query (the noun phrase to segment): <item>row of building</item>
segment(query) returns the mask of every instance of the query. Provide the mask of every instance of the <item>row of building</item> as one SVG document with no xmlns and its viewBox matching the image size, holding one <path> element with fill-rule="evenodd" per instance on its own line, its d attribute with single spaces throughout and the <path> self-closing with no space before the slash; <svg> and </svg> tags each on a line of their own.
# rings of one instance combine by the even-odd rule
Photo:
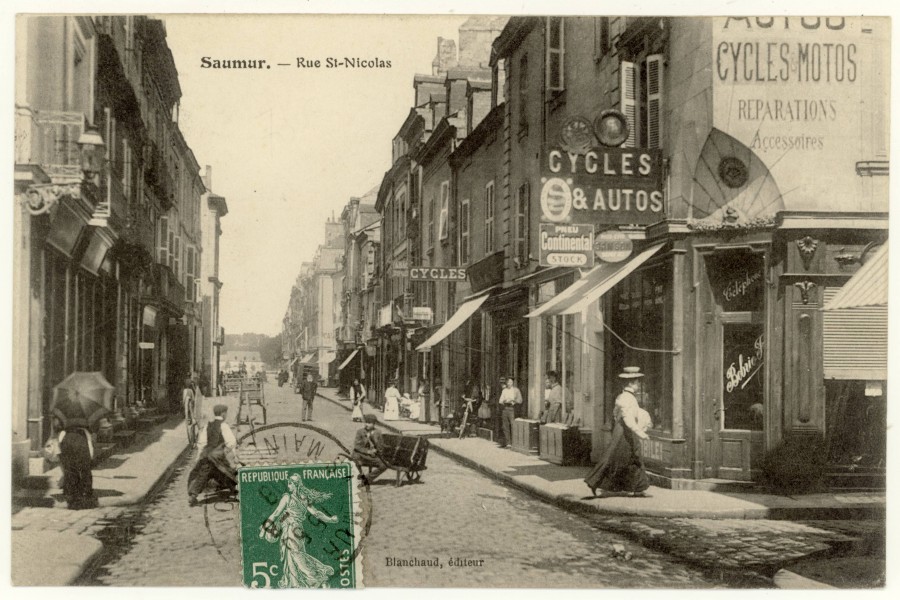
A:
<svg viewBox="0 0 900 600">
<path fill-rule="evenodd" d="M 226 199 L 213 193 L 210 166 L 201 176 L 200 167 L 179 126 L 179 105 L 182 92 L 163 20 L 141 16 L 21 16 L 17 22 L 16 101 L 14 303 L 12 420 L 14 473 L 22 473 L 49 436 L 54 387 L 75 371 L 100 372 L 115 389 L 112 408 L 116 419 L 130 409 L 180 409 L 180 391 L 188 377 L 215 389 L 223 331 L 219 324 L 219 258 L 220 219 L 228 213 Z"/>
<path fill-rule="evenodd" d="M 499 376 L 514 376 L 525 398 L 516 447 L 567 462 L 540 443 L 546 427 L 530 426 L 544 411 L 546 375 L 559 373 L 563 399 L 559 420 L 578 433 L 595 460 L 608 440 L 623 367 L 639 367 L 646 377 L 642 402 L 654 421 L 642 454 L 658 483 L 675 486 L 698 480 L 755 480 L 765 452 L 792 435 L 825 437 L 834 482 L 863 486 L 882 482 L 885 460 L 887 320 L 885 288 L 888 224 L 889 21 L 880 18 L 688 18 L 684 17 L 473 17 L 459 29 L 459 44 L 440 38 L 432 73 L 413 78 L 413 104 L 392 142 L 392 164 L 375 190 L 350 201 L 340 219 L 327 223 L 328 240 L 299 275 L 284 321 L 284 356 L 341 382 L 358 376 L 376 397 L 397 377 L 402 392 L 427 391 L 420 419 L 434 422 L 440 401 L 457 406 L 468 380 L 477 381 L 487 399 L 497 398 Z M 840 295 L 842 310 L 828 306 L 861 268 L 867 280 Z"/>
</svg>

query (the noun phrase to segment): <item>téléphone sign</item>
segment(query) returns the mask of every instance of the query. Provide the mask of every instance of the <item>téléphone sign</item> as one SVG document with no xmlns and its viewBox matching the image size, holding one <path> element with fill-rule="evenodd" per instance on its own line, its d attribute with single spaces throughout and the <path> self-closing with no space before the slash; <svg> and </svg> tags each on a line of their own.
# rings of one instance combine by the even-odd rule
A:
<svg viewBox="0 0 900 600">
<path fill-rule="evenodd" d="M 596 147 L 584 153 L 574 153 L 555 147 L 546 151 L 542 169 L 540 202 L 542 222 L 560 224 L 580 223 L 593 225 L 618 224 L 653 224 L 665 219 L 664 182 L 662 163 L 662 153 L 660 149 Z"/>
<path fill-rule="evenodd" d="M 594 226 L 589 224 L 574 224 L 570 225 L 540 223 L 540 266 L 592 267 L 594 263 Z"/>
</svg>

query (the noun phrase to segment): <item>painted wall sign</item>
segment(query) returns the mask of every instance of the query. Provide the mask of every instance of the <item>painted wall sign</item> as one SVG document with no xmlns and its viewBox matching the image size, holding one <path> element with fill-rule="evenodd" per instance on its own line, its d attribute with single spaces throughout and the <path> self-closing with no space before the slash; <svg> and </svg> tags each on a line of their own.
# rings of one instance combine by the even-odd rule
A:
<svg viewBox="0 0 900 600">
<path fill-rule="evenodd" d="M 410 281 L 460 281 L 465 280 L 467 275 L 466 268 L 458 267 L 411 267 L 409 270 Z"/>
<path fill-rule="evenodd" d="M 663 190 L 662 153 L 657 149 L 595 147 L 583 154 L 573 153 L 554 147 L 546 151 L 541 180 L 542 184 L 540 200 L 542 222 L 557 223 L 620 224 L 653 224 L 665 218 L 665 207 Z"/>
<path fill-rule="evenodd" d="M 592 267 L 594 263 L 594 226 L 582 224 L 563 225 L 540 223 L 540 266 Z"/>
<path fill-rule="evenodd" d="M 430 307 L 421 307 L 417 306 L 412 308 L 412 320 L 417 321 L 421 321 L 430 323 L 433 319 L 433 309 Z"/>
<path fill-rule="evenodd" d="M 887 211 L 887 196 L 860 194 L 855 164 L 864 160 L 887 160 L 888 110 L 889 19 L 837 17 L 715 17 L 712 42 L 713 126 L 736 139 L 762 160 L 785 197 L 784 202 L 788 209 Z M 788 194 L 787 190 L 804 190 Z"/>
</svg>

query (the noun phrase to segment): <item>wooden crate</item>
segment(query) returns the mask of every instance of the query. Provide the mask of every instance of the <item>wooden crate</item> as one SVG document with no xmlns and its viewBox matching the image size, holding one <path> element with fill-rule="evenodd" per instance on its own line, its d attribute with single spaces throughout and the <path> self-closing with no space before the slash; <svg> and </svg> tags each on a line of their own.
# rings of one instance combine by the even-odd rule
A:
<svg viewBox="0 0 900 600">
<path fill-rule="evenodd" d="M 583 452 L 581 434 L 577 426 L 558 423 L 542 424 L 539 431 L 540 443 L 540 458 L 552 463 L 562 465 L 575 465 L 581 463 Z"/>
<path fill-rule="evenodd" d="M 518 418 L 513 421 L 512 449 L 519 452 L 527 454 L 539 454 L 539 433 L 540 421 L 531 419 Z"/>
</svg>

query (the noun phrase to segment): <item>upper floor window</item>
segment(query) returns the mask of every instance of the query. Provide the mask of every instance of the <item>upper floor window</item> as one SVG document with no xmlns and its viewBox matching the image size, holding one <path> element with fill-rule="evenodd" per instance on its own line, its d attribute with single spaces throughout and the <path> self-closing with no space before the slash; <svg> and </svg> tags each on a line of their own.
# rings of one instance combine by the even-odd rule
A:
<svg viewBox="0 0 900 600">
<path fill-rule="evenodd" d="M 594 57 L 598 60 L 607 54 L 611 50 L 610 27 L 610 17 L 594 17 Z"/>
<path fill-rule="evenodd" d="M 528 104 L 527 100 L 528 88 L 528 58 L 527 54 L 523 54 L 520 58 L 519 62 L 518 77 L 518 100 L 519 126 L 520 130 L 527 129 L 528 124 L 527 119 L 527 108 Z"/>
<path fill-rule="evenodd" d="M 529 248 L 529 219 L 530 197 L 530 186 L 528 182 L 521 184 L 518 189 L 515 203 L 514 220 L 514 257 L 518 262 L 520 267 L 527 266 L 528 262 Z"/>
<path fill-rule="evenodd" d="M 663 140 L 663 79 L 664 63 L 662 54 L 651 54 L 637 62 L 621 61 L 621 106 L 629 125 L 629 136 L 624 145 L 630 147 L 661 148 Z"/>
<path fill-rule="evenodd" d="M 562 17 L 548 17 L 547 22 L 546 81 L 547 89 L 552 92 L 559 92 L 564 91 L 564 22 Z"/>
<path fill-rule="evenodd" d="M 431 252 L 434 246 L 434 239 L 435 235 L 434 226 L 434 220 L 435 208 L 433 199 L 428 199 L 425 205 L 427 212 L 426 246 L 426 251 Z"/>
<path fill-rule="evenodd" d="M 440 192 L 439 234 L 439 240 L 446 240 L 449 235 L 449 181 L 445 181 L 441 183 Z"/>
<path fill-rule="evenodd" d="M 460 264 L 463 265 L 468 264 L 470 260 L 470 199 L 461 200 L 459 221 L 460 225 L 460 239 L 459 244 L 460 250 L 459 254 Z"/>
<path fill-rule="evenodd" d="M 484 241 L 485 255 L 495 252 L 494 250 L 495 195 L 494 181 L 492 180 L 485 186 L 485 224 Z"/>
</svg>

